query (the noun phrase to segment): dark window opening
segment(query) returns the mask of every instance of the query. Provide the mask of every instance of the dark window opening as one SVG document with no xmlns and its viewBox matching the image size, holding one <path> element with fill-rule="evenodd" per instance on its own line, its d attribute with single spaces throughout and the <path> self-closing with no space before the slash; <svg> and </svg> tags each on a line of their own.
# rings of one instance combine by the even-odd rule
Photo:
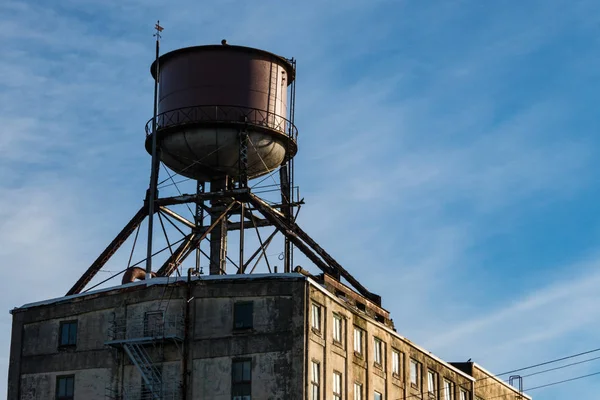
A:
<svg viewBox="0 0 600 400">
<path fill-rule="evenodd" d="M 249 329 L 253 327 L 253 302 L 236 302 L 234 305 L 234 329 Z"/>
<path fill-rule="evenodd" d="M 77 321 L 64 321 L 60 323 L 59 336 L 59 346 L 75 346 L 77 339 Z"/>
<path fill-rule="evenodd" d="M 150 311 L 145 313 L 144 320 L 144 337 L 158 337 L 163 336 L 164 320 L 164 315 L 163 311 Z"/>
<path fill-rule="evenodd" d="M 58 376 L 56 382 L 56 400 L 74 400 L 74 375 L 70 375 L 68 376 Z"/>
<path fill-rule="evenodd" d="M 234 360 L 232 364 L 232 400 L 251 400 L 251 360 L 245 359 L 247 360 Z"/>
<path fill-rule="evenodd" d="M 360 311 L 365 312 L 366 312 L 366 305 L 363 303 L 357 301 L 356 304 L 356 306 Z"/>
</svg>

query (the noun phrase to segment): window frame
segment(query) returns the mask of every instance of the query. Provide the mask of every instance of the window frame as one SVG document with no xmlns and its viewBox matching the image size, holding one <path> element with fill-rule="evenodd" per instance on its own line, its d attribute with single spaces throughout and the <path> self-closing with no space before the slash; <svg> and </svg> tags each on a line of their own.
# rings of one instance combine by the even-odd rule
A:
<svg viewBox="0 0 600 400">
<path fill-rule="evenodd" d="M 322 331 L 322 306 L 316 302 L 312 302 L 311 305 L 311 329 L 315 332 L 319 333 L 319 335 Z M 316 319 L 315 317 L 316 314 Z M 317 326 L 314 325 L 316 324 Z"/>
<path fill-rule="evenodd" d="M 383 368 L 385 347 L 384 344 L 383 340 L 377 337 L 374 337 L 373 344 L 374 342 L 374 350 L 373 355 L 374 363 L 377 367 L 382 368 Z"/>
<path fill-rule="evenodd" d="M 383 400 L 383 394 L 375 390 L 374 391 L 374 400 Z"/>
<path fill-rule="evenodd" d="M 320 400 L 320 362 L 315 360 L 311 360 L 311 378 L 310 382 L 311 386 L 311 400 Z M 315 395 L 315 389 L 316 391 L 316 398 Z M 316 369 L 316 374 L 314 373 Z"/>
<path fill-rule="evenodd" d="M 403 354 L 400 350 L 393 348 L 392 349 L 392 376 L 396 378 L 400 378 L 402 376 L 403 358 Z"/>
<path fill-rule="evenodd" d="M 254 301 L 244 300 L 239 301 L 235 301 L 233 307 L 233 329 L 237 331 L 249 330 L 253 329 L 254 325 Z M 238 316 L 241 311 L 237 308 L 246 307 L 250 305 L 250 315 L 249 320 L 250 326 L 244 325 L 244 322 L 248 319 L 247 315 L 241 322 L 241 325 L 238 326 Z"/>
<path fill-rule="evenodd" d="M 354 400 L 363 400 L 363 384 L 359 382 L 354 382 Z"/>
<path fill-rule="evenodd" d="M 78 320 L 76 319 L 74 320 L 70 320 L 60 321 L 59 327 L 58 344 L 58 348 L 71 348 L 76 347 L 77 343 L 78 335 Z M 63 335 L 63 331 L 67 326 L 67 343 L 62 343 Z M 72 334 L 71 330 L 74 325 L 75 329 L 74 338 L 74 343 L 71 343 L 71 334 Z"/>
<path fill-rule="evenodd" d="M 74 400 L 75 396 L 74 397 L 75 391 L 75 377 L 74 373 L 69 375 L 60 375 L 56 376 L 55 399 L 58 400 Z M 72 383 L 72 394 L 70 397 L 67 393 L 63 396 L 61 396 L 59 392 L 60 390 L 60 381 L 62 380 L 65 379 L 66 381 L 65 385 L 66 383 L 67 385 L 70 379 Z M 66 386 L 65 389 L 68 394 L 68 389 Z"/>
<path fill-rule="evenodd" d="M 144 333 L 144 337 L 153 337 L 162 336 L 164 333 L 164 326 L 165 316 L 163 310 L 155 310 L 153 311 L 146 311 L 144 314 L 144 327 L 143 325 Z M 158 326 L 149 326 L 149 320 L 154 316 L 160 316 L 160 320 Z"/>
<path fill-rule="evenodd" d="M 443 382 L 444 391 L 444 395 L 443 399 L 446 400 L 454 400 L 454 383 L 450 380 L 444 377 Z"/>
<path fill-rule="evenodd" d="M 364 356 L 364 345 L 365 331 L 359 327 L 354 325 L 353 344 L 354 354 L 357 356 L 361 358 Z M 358 351 L 357 348 L 357 343 L 358 345 Z M 358 343 L 357 341 L 358 338 Z"/>
<path fill-rule="evenodd" d="M 332 390 L 333 396 L 333 400 L 342 400 L 343 386 L 343 384 L 342 379 L 343 381 L 342 373 L 334 370 L 333 373 Z M 340 391 L 336 392 L 336 389 Z M 337 381 L 336 383 L 336 379 L 337 377 Z M 335 387 L 338 386 L 338 388 Z"/>
<path fill-rule="evenodd" d="M 334 343 L 338 344 L 343 345 L 343 317 L 337 313 L 333 313 L 332 333 L 333 341 Z M 336 326 L 336 321 L 339 321 L 337 327 Z"/>
<path fill-rule="evenodd" d="M 420 388 L 421 373 L 422 375 L 421 367 L 421 363 L 411 357 L 410 359 L 409 366 L 409 379 L 410 385 L 416 388 Z M 413 364 L 415 367 L 415 382 L 413 382 L 413 377 L 412 368 Z"/>
<path fill-rule="evenodd" d="M 466 389 L 460 388 L 459 391 L 459 400 L 468 400 L 468 393 Z"/>
<path fill-rule="evenodd" d="M 252 393 L 252 358 L 234 358 L 231 362 L 231 395 L 232 399 L 239 397 L 243 398 L 248 395 L 251 399 Z M 241 364 L 241 371 L 242 379 L 238 381 L 236 379 L 235 368 L 236 364 Z M 249 363 L 249 375 L 248 379 L 244 379 L 244 364 Z M 240 392 L 242 393 L 235 393 Z"/>
<path fill-rule="evenodd" d="M 427 390 L 428 394 L 436 394 L 437 390 L 438 382 L 438 373 L 430 369 L 427 369 Z"/>
</svg>

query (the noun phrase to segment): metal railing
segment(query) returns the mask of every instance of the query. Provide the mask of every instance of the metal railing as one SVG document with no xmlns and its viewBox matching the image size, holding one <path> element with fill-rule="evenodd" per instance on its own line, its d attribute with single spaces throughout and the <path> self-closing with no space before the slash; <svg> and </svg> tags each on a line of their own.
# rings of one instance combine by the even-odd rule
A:
<svg viewBox="0 0 600 400">
<path fill-rule="evenodd" d="M 153 314 L 147 313 L 144 317 L 138 318 L 130 318 L 116 319 L 110 322 L 108 330 L 108 341 L 120 341 L 140 339 L 162 339 L 167 338 L 178 339 L 182 339 L 184 334 L 184 322 L 183 315 L 170 313 L 166 315 L 162 314 Z"/>
<path fill-rule="evenodd" d="M 157 116 L 157 130 L 169 127 L 202 122 L 227 123 L 235 122 L 264 127 L 281 132 L 288 135 L 292 140 L 297 141 L 298 131 L 295 125 L 288 119 L 280 115 L 265 110 L 239 106 L 215 105 L 199 105 L 172 110 L 162 113 Z M 146 135 L 152 134 L 152 119 L 150 119 L 145 126 Z"/>
<path fill-rule="evenodd" d="M 152 395 L 151 399 L 161 399 L 162 377 L 161 371 L 153 362 L 143 345 L 132 343 L 124 344 L 124 349 L 132 362 L 138 369 L 148 393 Z"/>
<path fill-rule="evenodd" d="M 141 384 L 137 386 L 133 385 L 117 389 L 107 386 L 105 390 L 105 400 L 154 400 L 156 395 L 147 390 Z M 181 383 L 164 383 L 159 389 L 159 398 L 166 400 L 178 400 L 182 398 Z"/>
</svg>

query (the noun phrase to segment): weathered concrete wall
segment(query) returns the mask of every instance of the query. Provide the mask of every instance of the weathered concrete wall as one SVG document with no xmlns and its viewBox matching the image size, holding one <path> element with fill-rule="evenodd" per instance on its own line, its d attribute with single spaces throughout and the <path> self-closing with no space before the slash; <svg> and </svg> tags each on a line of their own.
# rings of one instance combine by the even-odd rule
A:
<svg viewBox="0 0 600 400">
<path fill-rule="evenodd" d="M 57 349 L 59 344 L 59 330 L 60 322 L 64 320 L 76 319 L 78 324 L 77 333 L 77 351 L 82 351 L 104 349 L 104 344 L 106 337 L 108 323 L 113 317 L 114 311 L 110 309 L 108 310 L 98 310 L 62 319 L 52 319 L 31 323 L 24 325 L 23 347 L 22 352 L 23 356 L 31 356 L 57 353 Z"/>
<path fill-rule="evenodd" d="M 257 334 L 290 331 L 292 327 L 292 309 L 293 301 L 291 296 L 269 296 L 265 297 L 249 296 L 245 297 L 235 296 L 236 297 L 202 298 L 196 300 L 196 307 L 194 329 L 194 339 L 198 340 L 222 337 L 228 337 L 233 334 L 234 314 L 233 309 L 235 301 L 253 301 L 254 309 L 253 333 Z"/>
<path fill-rule="evenodd" d="M 123 333 L 118 339 L 139 337 L 144 334 L 143 326 L 145 313 L 164 309 L 165 322 L 176 321 L 182 329 L 186 307 L 190 307 L 191 322 L 189 332 L 190 341 L 187 354 L 191 365 L 202 369 L 190 372 L 189 393 L 202 398 L 212 398 L 223 390 L 223 396 L 230 398 L 231 374 L 231 359 L 237 357 L 251 357 L 253 361 L 253 390 L 258 398 L 281 399 L 300 399 L 303 391 L 305 308 L 306 278 L 300 275 L 290 278 L 274 276 L 267 279 L 218 279 L 194 282 L 189 295 L 186 284 L 141 286 L 109 291 L 103 295 L 90 295 L 16 311 L 14 317 L 12 357 L 17 361 L 11 371 L 10 400 L 24 397 L 53 396 L 56 376 L 76 371 L 76 398 L 103 398 L 106 386 L 113 389 L 141 386 L 141 375 L 123 352 L 105 345 L 106 340 L 116 339 L 107 332 L 114 321 L 122 321 Z M 183 358 L 184 344 L 167 341 L 161 346 L 148 346 L 147 351 L 154 362 L 160 364 L 164 382 L 177 386 L 183 379 Z M 240 300 L 253 302 L 253 328 L 248 330 L 234 330 L 233 304 Z M 60 321 L 78 320 L 77 344 L 75 348 L 59 349 L 58 344 Z M 219 382 L 227 382 L 225 390 Z"/>
<path fill-rule="evenodd" d="M 22 346 L 23 332 L 23 320 L 26 313 L 13 314 L 13 322 L 12 326 L 10 350 L 8 379 L 7 392 L 7 399 L 16 399 L 20 398 L 21 374 Z"/>
<path fill-rule="evenodd" d="M 301 399 L 298 394 L 292 391 L 293 377 L 289 368 L 291 361 L 291 352 L 269 352 L 267 353 L 244 354 L 244 358 L 250 359 L 252 367 L 251 373 L 252 379 L 251 392 L 252 398 L 276 400 Z M 217 358 L 197 359 L 193 361 L 193 393 L 191 398 L 198 399 L 231 400 L 232 374 L 232 357 L 217 357 Z"/>
<path fill-rule="evenodd" d="M 193 364 L 189 395 L 193 398 L 227 399 L 231 398 L 232 358 L 250 358 L 252 362 L 252 397 L 262 399 L 303 399 L 304 360 L 305 300 L 306 282 L 303 276 L 292 279 L 261 280 L 249 279 L 226 280 L 196 285 L 193 290 L 194 301 L 192 307 L 193 322 L 189 357 Z M 249 330 L 234 329 L 234 304 L 238 301 L 253 301 L 253 327 Z"/>
<path fill-rule="evenodd" d="M 354 307 L 343 299 L 324 293 L 322 289 L 311 285 L 309 296 L 311 301 L 321 306 L 322 324 L 321 332 L 309 331 L 308 362 L 315 360 L 321 364 L 321 398 L 332 398 L 333 388 L 333 371 L 342 373 L 343 398 L 353 398 L 354 382 L 362 385 L 363 399 L 372 399 L 375 391 L 381 393 L 384 399 L 402 399 L 404 395 L 419 398 L 427 398 L 427 368 L 435 371 L 438 375 L 437 389 L 441 389 L 444 378 L 453 383 L 454 399 L 458 399 L 459 387 L 471 391 L 471 381 L 467 375 L 431 356 L 398 335 L 389 328 Z M 423 364 L 420 380 L 416 386 L 410 384 L 409 363 L 410 357 Z M 343 339 L 341 344 L 333 341 L 333 317 L 334 313 L 343 317 Z M 354 353 L 354 326 L 363 330 L 363 355 Z M 401 355 L 400 375 L 396 376 L 392 375 L 392 349 L 399 351 Z M 374 360 L 375 346 L 374 337 L 382 340 L 382 366 L 377 365 Z M 435 398 L 441 398 L 442 390 L 436 390 Z M 305 388 L 310 389 L 310 374 Z"/>
<path fill-rule="evenodd" d="M 105 388 L 141 387 L 141 375 L 123 351 L 106 346 L 109 325 L 114 321 L 124 321 L 128 338 L 139 337 L 143 332 L 144 314 L 150 311 L 164 310 L 166 320 L 183 324 L 187 309 L 190 321 L 186 342 L 165 341 L 162 346 L 147 346 L 147 351 L 163 372 L 163 381 L 175 387 L 187 377 L 187 399 L 231 399 L 232 361 L 240 358 L 252 360 L 252 397 L 257 399 L 292 400 L 308 399 L 311 387 L 311 360 L 319 361 L 321 399 L 332 398 L 334 371 L 342 374 L 342 398 L 353 399 L 354 383 L 362 383 L 363 399 L 372 399 L 376 390 L 389 400 L 411 397 L 429 400 L 427 370 L 435 371 L 436 377 L 434 399 L 442 398 L 444 378 L 452 383 L 454 399 L 458 400 L 461 388 L 485 398 L 508 394 L 515 395 L 515 391 L 490 376 L 482 369 L 461 370 L 433 356 L 396 333 L 386 311 L 371 303 L 361 304 L 359 296 L 340 293 L 347 289 L 339 283 L 327 289 L 301 275 L 274 275 L 267 278 L 225 277 L 195 280 L 189 287 L 182 281 L 175 284 L 130 287 L 20 310 L 14 312 L 9 379 L 9 400 L 54 398 L 56 375 L 75 373 L 76 398 L 104 399 Z M 59 321 L 78 319 L 77 347 L 69 349 L 58 349 Z M 253 301 L 252 329 L 234 329 L 234 305 L 236 301 Z M 321 332 L 310 329 L 312 302 L 321 306 Z M 409 362 L 412 358 L 421 364 L 419 381 L 414 385 L 410 383 Z M 362 355 L 354 352 L 354 326 L 364 330 Z M 333 341 L 333 314 L 342 317 L 342 341 Z M 392 374 L 392 349 L 401 353 L 400 374 Z M 375 337 L 382 341 L 382 364 L 375 364 Z M 188 360 L 188 375 L 184 374 L 184 359 Z M 478 381 L 474 388 L 471 373 Z"/>
<path fill-rule="evenodd" d="M 483 399 L 494 398 L 512 400 L 516 400 L 521 398 L 524 400 L 530 398 L 527 396 L 520 396 L 519 392 L 481 368 L 476 364 L 472 365 L 473 376 L 477 379 L 475 386 L 475 395 Z"/>
<path fill-rule="evenodd" d="M 110 378 L 111 371 L 108 369 L 88 369 L 84 370 L 62 371 L 58 373 L 23 374 L 21 380 L 21 400 L 54 400 L 56 392 L 56 378 L 60 375 L 68 375 L 72 374 L 75 376 L 74 385 L 75 398 L 79 399 L 94 400 L 104 400 L 104 382 Z"/>
</svg>

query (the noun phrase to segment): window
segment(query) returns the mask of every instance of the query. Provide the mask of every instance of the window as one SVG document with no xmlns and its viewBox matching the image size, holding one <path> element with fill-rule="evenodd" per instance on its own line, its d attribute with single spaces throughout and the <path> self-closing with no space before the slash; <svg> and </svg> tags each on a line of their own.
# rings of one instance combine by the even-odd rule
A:
<svg viewBox="0 0 600 400">
<path fill-rule="evenodd" d="M 383 364 L 382 360 L 383 346 L 383 342 L 378 338 L 374 338 L 374 361 L 376 365 L 382 366 Z"/>
<path fill-rule="evenodd" d="M 444 380 L 444 400 L 453 400 L 453 383 L 447 380 Z"/>
<path fill-rule="evenodd" d="M 336 400 L 341 400 L 342 398 L 342 377 L 341 373 L 337 372 L 333 372 L 333 399 Z"/>
<path fill-rule="evenodd" d="M 410 381 L 411 385 L 418 387 L 419 387 L 419 384 L 421 372 L 421 365 L 418 361 L 411 359 L 410 362 Z"/>
<path fill-rule="evenodd" d="M 428 393 L 431 394 L 435 394 L 437 389 L 437 375 L 434 371 L 428 370 L 427 373 L 427 377 Z"/>
<path fill-rule="evenodd" d="M 355 302 L 356 306 L 360 312 L 366 312 L 366 306 L 365 304 L 358 301 Z"/>
<path fill-rule="evenodd" d="M 56 400 L 74 400 L 74 375 L 70 375 L 68 376 L 58 376 L 56 382 Z"/>
<path fill-rule="evenodd" d="M 392 349 L 392 374 L 397 377 L 400 377 L 401 371 L 400 367 L 401 365 L 401 354 L 399 351 Z"/>
<path fill-rule="evenodd" d="M 374 400 L 381 400 L 383 399 L 382 394 L 376 391 L 374 393 Z"/>
<path fill-rule="evenodd" d="M 232 400 L 251 400 L 251 360 L 234 360 L 232 363 Z"/>
<path fill-rule="evenodd" d="M 163 335 L 164 320 L 164 316 L 163 311 L 151 311 L 145 313 L 144 318 L 144 337 L 158 337 Z"/>
<path fill-rule="evenodd" d="M 59 346 L 75 346 L 77 339 L 77 321 L 64 321 L 60 323 Z"/>
<path fill-rule="evenodd" d="M 320 363 L 313 361 L 311 363 L 312 367 L 311 384 L 311 400 L 319 400 L 320 396 Z"/>
<path fill-rule="evenodd" d="M 360 383 L 356 383 L 355 381 L 354 386 L 354 400 L 362 400 L 363 398 L 363 385 Z"/>
<path fill-rule="evenodd" d="M 463 389 L 460 389 L 460 396 L 459 400 L 465 400 L 469 399 L 467 397 L 467 391 Z"/>
<path fill-rule="evenodd" d="M 363 352 L 363 330 L 357 327 L 354 327 L 354 350 L 355 354 L 362 356 Z"/>
<path fill-rule="evenodd" d="M 312 306 L 312 312 L 311 327 L 315 330 L 320 332 L 321 330 L 321 306 L 318 305 L 313 303 Z"/>
<path fill-rule="evenodd" d="M 234 305 L 234 329 L 251 329 L 253 326 L 253 302 L 236 302 Z"/>
<path fill-rule="evenodd" d="M 341 316 L 334 314 L 333 317 L 333 339 L 335 342 L 342 343 L 342 320 Z"/>
</svg>

